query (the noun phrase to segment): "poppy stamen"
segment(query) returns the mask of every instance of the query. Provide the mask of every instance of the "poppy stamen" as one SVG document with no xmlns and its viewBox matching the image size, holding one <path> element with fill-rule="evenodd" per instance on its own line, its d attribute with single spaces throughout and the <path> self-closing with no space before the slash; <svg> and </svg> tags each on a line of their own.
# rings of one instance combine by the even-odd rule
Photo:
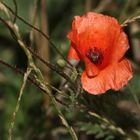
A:
<svg viewBox="0 0 140 140">
<path fill-rule="evenodd" d="M 92 62 L 95 64 L 101 64 L 103 59 L 103 55 L 100 49 L 99 49 L 95 47 L 94 48 L 90 48 L 86 53 L 86 55 L 90 60 Z"/>
</svg>

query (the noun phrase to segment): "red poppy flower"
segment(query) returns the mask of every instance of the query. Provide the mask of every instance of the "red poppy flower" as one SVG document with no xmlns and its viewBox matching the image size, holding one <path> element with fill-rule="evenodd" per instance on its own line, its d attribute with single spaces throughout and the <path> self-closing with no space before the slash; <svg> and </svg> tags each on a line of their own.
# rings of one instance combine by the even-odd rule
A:
<svg viewBox="0 0 140 140">
<path fill-rule="evenodd" d="M 127 51 L 129 47 L 128 40 L 126 35 L 123 31 L 120 25 L 116 19 L 115 18 L 91 12 L 87 13 L 89 14 L 79 17 L 81 16 L 75 16 L 75 17 L 72 24 L 72 31 L 68 34 L 68 38 L 69 38 L 71 42 L 71 46 L 69 51 L 68 58 L 71 59 L 80 60 L 84 61 L 85 65 L 85 70 L 82 75 L 81 80 L 83 88 L 87 91 L 92 94 L 101 94 L 105 92 L 110 89 L 118 90 L 127 84 L 128 80 L 130 80 L 132 76 L 132 70 L 130 62 L 125 58 L 124 57 L 125 52 Z"/>
</svg>

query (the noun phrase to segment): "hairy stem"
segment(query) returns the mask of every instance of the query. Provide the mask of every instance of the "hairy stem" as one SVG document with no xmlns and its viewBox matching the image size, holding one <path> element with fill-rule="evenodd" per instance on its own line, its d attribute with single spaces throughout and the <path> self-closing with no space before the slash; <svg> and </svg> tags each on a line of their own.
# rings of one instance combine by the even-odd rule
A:
<svg viewBox="0 0 140 140">
<path fill-rule="evenodd" d="M 10 69 L 17 74 L 19 74 L 23 76 L 24 74 L 25 73 L 21 70 L 15 67 L 10 64 L 9 64 L 6 62 L 0 59 L 0 64 L 1 64 L 5 66 Z M 48 94 L 46 92 L 40 85 L 37 81 L 30 76 L 29 75 L 27 80 L 29 81 L 36 87 L 42 92 L 40 93 Z M 62 91 L 59 90 L 52 86 L 53 85 L 46 84 L 46 86 L 47 86 L 54 90 L 58 93 L 64 94 L 62 92 Z M 68 105 L 65 103 L 61 101 L 55 97 L 56 101 L 61 104 L 67 107 L 68 109 Z"/>
<path fill-rule="evenodd" d="M 136 20 L 140 19 L 140 15 L 133 17 L 126 20 L 120 25 L 123 27 L 124 27 L 131 23 L 136 21 Z"/>
<path fill-rule="evenodd" d="M 71 64 L 63 55 L 51 40 L 51 38 L 39 29 L 32 25 L 26 21 L 21 17 L 18 15 L 16 15 L 16 14 L 9 6 L 2 2 L 1 2 L 8 10 L 20 20 L 24 23 L 38 32 L 48 40 L 50 44 L 53 48 L 53 50 L 54 48 L 56 52 L 67 62 L 69 66 L 73 67 Z"/>
<path fill-rule="evenodd" d="M 15 122 L 17 112 L 18 112 L 20 105 L 21 98 L 23 94 L 23 91 L 25 87 L 28 77 L 30 74 L 32 70 L 31 68 L 27 68 L 27 71 L 24 75 L 23 81 L 20 91 L 16 106 L 15 111 L 13 113 L 12 118 L 12 122 L 11 120 L 9 131 L 8 140 L 12 140 L 12 133 Z"/>
<path fill-rule="evenodd" d="M 55 98 L 52 94 L 51 91 L 48 86 L 47 86 L 43 76 L 39 68 L 37 67 L 36 66 L 33 60 L 32 55 L 29 50 L 25 43 L 24 43 L 22 39 L 17 25 L 12 23 L 11 21 L 6 22 L 5 20 L 0 20 L 10 29 L 8 30 L 12 31 L 15 37 L 15 38 L 25 53 L 28 59 L 28 67 L 27 71 L 24 75 L 23 83 L 21 88 L 20 91 L 19 97 L 17 103 L 17 105 L 13 114 L 13 118 L 11 124 L 11 126 L 9 130 L 9 140 L 13 139 L 12 138 L 12 130 L 14 126 L 15 118 L 16 114 L 18 111 L 20 103 L 21 97 L 23 93 L 24 88 L 26 84 L 26 82 L 31 71 L 34 71 L 35 73 L 35 77 L 38 82 L 40 82 L 40 84 L 44 89 L 49 96 L 54 106 L 58 113 L 58 115 L 62 121 L 63 124 L 67 129 L 71 136 L 73 140 L 78 140 L 78 139 L 74 130 L 68 123 L 58 106 Z M 27 22 L 25 21 L 17 15 L 16 14 L 17 18 L 18 18 L 22 20 L 25 23 L 34 29 L 42 34 L 47 39 L 48 39 L 51 44 L 55 47 L 55 45 L 51 42 L 49 37 L 45 34 L 35 27 L 31 25 Z M 15 16 L 15 13 L 5 5 L 7 9 L 9 9 Z"/>
<path fill-rule="evenodd" d="M 47 87 L 45 87 L 46 93 L 48 93 L 49 96 L 52 101 L 52 102 L 54 105 L 55 109 L 56 109 L 61 120 L 64 126 L 66 127 L 70 134 L 72 138 L 72 140 L 78 140 L 78 139 L 74 130 L 71 126 L 70 127 L 66 120 L 60 109 L 58 107 L 56 99 L 54 98 L 50 92 Z"/>
</svg>

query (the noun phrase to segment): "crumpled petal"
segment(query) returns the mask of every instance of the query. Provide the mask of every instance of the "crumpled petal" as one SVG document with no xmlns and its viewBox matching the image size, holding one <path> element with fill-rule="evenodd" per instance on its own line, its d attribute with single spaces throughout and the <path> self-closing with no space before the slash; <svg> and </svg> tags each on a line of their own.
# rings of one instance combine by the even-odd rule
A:
<svg viewBox="0 0 140 140">
<path fill-rule="evenodd" d="M 122 30 L 121 32 L 117 38 L 114 44 L 114 47 L 113 45 L 110 55 L 111 53 L 110 60 L 111 58 L 111 63 L 114 63 L 115 61 L 115 63 L 119 61 L 121 60 L 119 59 L 123 59 L 122 58 L 126 52 L 129 48 L 129 45 L 127 36 Z"/>
<path fill-rule="evenodd" d="M 128 79 L 129 81 L 132 77 L 132 71 L 131 64 L 128 59 L 123 59 L 118 63 L 111 65 L 110 65 L 101 71 L 100 72 L 97 76 L 93 78 L 89 78 L 84 70 L 81 79 L 83 89 L 92 94 L 96 95 L 105 93 L 107 90 L 111 89 L 118 90 L 128 83 Z"/>
</svg>

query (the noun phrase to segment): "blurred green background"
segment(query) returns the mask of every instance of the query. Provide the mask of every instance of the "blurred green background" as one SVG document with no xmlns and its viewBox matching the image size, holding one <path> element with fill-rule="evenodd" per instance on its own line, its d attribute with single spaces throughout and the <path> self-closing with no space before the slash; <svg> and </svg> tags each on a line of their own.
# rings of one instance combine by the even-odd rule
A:
<svg viewBox="0 0 140 140">
<path fill-rule="evenodd" d="M 109 128 L 109 126 L 97 117 L 89 115 L 86 110 L 89 110 L 95 112 L 106 118 L 115 124 L 115 126 L 122 128 L 126 133 L 129 136 L 134 140 L 140 139 L 140 104 L 139 106 L 140 98 L 140 21 L 135 21 L 124 28 L 129 38 L 131 49 L 127 52 L 126 57 L 130 59 L 133 65 L 134 77 L 129 83 L 129 85 L 119 92 L 110 91 L 103 95 L 99 96 L 95 96 L 84 93 L 84 98 L 87 99 L 83 101 L 81 96 L 75 101 L 82 105 L 86 106 L 86 109 L 76 108 L 73 103 L 73 95 L 69 101 L 69 108 L 60 106 L 64 115 L 68 121 L 75 129 L 80 140 L 120 140 L 126 139 L 125 136 L 121 135 L 117 132 Z M 109 15 L 117 18 L 120 23 L 131 17 L 140 15 L 140 0 L 60 0 L 45 0 L 46 4 L 44 7 L 46 8 L 45 18 L 47 26 L 43 25 L 43 27 L 48 29 L 44 32 L 49 34 L 52 40 L 60 51 L 66 56 L 69 48 L 69 42 L 67 38 L 67 34 L 70 30 L 72 21 L 75 15 L 82 15 L 89 11 L 93 11 Z M 13 140 L 71 140 L 71 138 L 59 119 L 57 114 L 47 97 L 37 88 L 29 82 L 28 82 L 20 103 L 20 108 L 17 114 L 15 125 L 13 131 Z M 23 76 L 0 64 L 0 140 L 7 140 L 8 132 L 12 114 L 15 108 Z M 10 64 L 24 71 L 27 65 L 27 58 L 17 43 L 11 36 L 7 28 L 2 24 L 0 24 L 0 58 Z M 35 5 L 37 8 L 37 13 L 35 17 L 36 26 L 41 29 L 42 19 L 41 10 L 42 8 L 40 0 L 35 4 L 36 1 L 32 0 L 17 0 L 18 14 L 24 19 L 30 23 L 32 23 L 33 16 L 35 12 Z M 47 52 L 40 53 L 44 58 L 49 60 L 51 63 L 56 64 L 62 63 L 62 70 L 64 65 L 61 57 L 47 44 L 48 48 Z M 31 44 L 29 40 L 29 36 L 31 29 L 17 18 L 16 22 L 24 40 L 27 44 Z M 54 86 L 58 88 L 62 80 L 61 77 L 52 71 L 51 70 L 47 80 Z M 34 39 L 32 46 L 38 50 L 41 44 L 38 40 L 40 36 L 37 34 Z M 2 0 L 14 10 L 15 9 L 14 2 L 11 0 Z M 41 65 L 36 60 L 36 62 L 41 68 L 44 73 L 47 68 Z M 1 9 L 0 16 L 6 18 Z M 12 20 L 14 17 L 11 14 Z"/>
</svg>

